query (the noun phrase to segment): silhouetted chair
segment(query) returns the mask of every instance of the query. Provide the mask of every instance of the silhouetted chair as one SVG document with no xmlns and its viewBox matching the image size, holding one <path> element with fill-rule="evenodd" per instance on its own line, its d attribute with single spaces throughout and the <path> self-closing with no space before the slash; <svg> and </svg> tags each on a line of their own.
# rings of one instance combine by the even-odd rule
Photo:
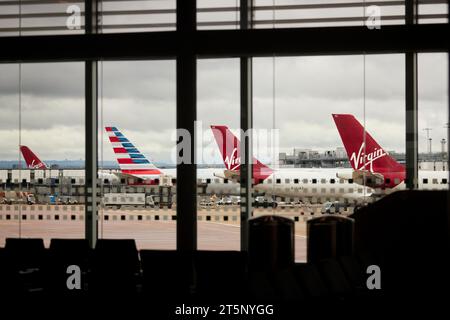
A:
<svg viewBox="0 0 450 320">
<path fill-rule="evenodd" d="M 53 292 L 68 294 L 82 294 L 84 291 L 86 280 L 86 275 L 88 271 L 89 261 L 91 250 L 87 239 L 51 239 L 51 241 L 49 249 L 48 262 L 46 266 L 46 287 Z M 75 266 L 80 269 L 81 285 L 81 289 L 74 289 L 70 290 L 67 285 L 67 279 L 72 275 L 74 271 L 68 273 L 69 266 Z"/>
<path fill-rule="evenodd" d="M 317 262 L 318 269 L 324 282 L 328 289 L 328 290 L 333 297 L 342 299 L 351 298 L 355 296 L 355 292 L 351 286 L 337 260 L 333 259 L 325 259 Z"/>
<path fill-rule="evenodd" d="M 306 298 L 310 300 L 320 299 L 321 301 L 329 297 L 330 294 L 316 266 L 313 264 L 297 263 L 294 267 L 295 276 L 300 287 L 305 294 Z"/>
<path fill-rule="evenodd" d="M 24 287 L 18 276 L 18 273 L 12 269 L 10 264 L 8 263 L 5 251 L 3 248 L 0 248 L 0 298 L 7 297 L 8 298 L 14 297 L 14 298 L 23 293 Z"/>
<path fill-rule="evenodd" d="M 7 238 L 5 244 L 5 253 L 9 263 L 11 263 L 17 270 L 21 271 L 25 271 L 29 269 L 37 269 L 41 268 L 44 262 L 45 258 L 45 250 L 44 243 L 42 239 L 29 238 Z"/>
<path fill-rule="evenodd" d="M 239 299 L 246 287 L 247 257 L 246 252 L 236 251 L 198 251 L 194 253 L 194 266 L 196 281 L 196 293 L 199 298 L 218 299 Z"/>
<path fill-rule="evenodd" d="M 378 264 L 381 269 L 381 286 L 385 295 L 392 298 L 400 296 L 421 300 L 427 298 L 434 302 L 444 297 L 439 293 L 443 290 L 447 290 L 450 285 L 450 254 L 448 216 L 449 208 L 449 191 L 428 191 L 407 190 L 395 192 L 357 211 L 351 216 L 355 221 L 355 245 L 357 257 L 365 259 L 364 268 L 371 264 Z"/>
<path fill-rule="evenodd" d="M 248 247 L 249 261 L 249 269 L 255 271 L 267 271 L 292 267 L 294 264 L 294 220 L 280 216 L 272 216 L 261 216 L 249 219 L 249 243 Z"/>
<path fill-rule="evenodd" d="M 275 271 L 272 276 L 273 278 L 273 282 L 276 294 L 282 302 L 297 302 L 305 300 L 306 298 L 305 294 L 300 287 L 298 282 L 295 276 L 294 268 L 286 268 L 279 270 Z"/>
<path fill-rule="evenodd" d="M 341 216 L 333 215 L 328 215 L 308 220 L 307 225 L 308 241 L 307 250 L 307 261 L 313 263 L 314 263 L 323 259 L 336 258 L 343 255 L 352 255 L 354 246 L 353 239 L 354 227 L 354 223 L 353 219 Z"/>
<path fill-rule="evenodd" d="M 98 239 L 94 252 L 91 265 L 92 269 L 89 279 L 89 291 L 95 294 L 122 296 L 133 294 L 137 292 L 137 284 L 139 280 L 140 268 L 138 253 L 134 239 Z"/>
<path fill-rule="evenodd" d="M 248 292 L 248 297 L 250 301 L 258 303 L 266 302 L 269 303 L 274 303 L 279 297 L 274 286 L 270 277 L 269 272 L 263 271 L 251 271 L 248 275 L 248 287 L 246 291 Z"/>
<path fill-rule="evenodd" d="M 32 238 L 7 238 L 5 242 L 4 256 L 7 267 L 6 268 L 18 278 L 22 286 L 24 292 L 31 293 L 43 291 L 43 269 L 46 259 L 46 250 L 42 239 Z"/>
<path fill-rule="evenodd" d="M 357 290 L 361 291 L 366 289 L 365 276 L 364 268 L 363 267 L 355 256 L 341 256 L 338 260 L 341 266 L 343 271 L 351 286 Z"/>
<path fill-rule="evenodd" d="M 193 285 L 193 265 L 192 256 L 175 250 L 140 250 L 140 255 L 143 274 L 143 294 L 147 297 L 159 301 L 186 301 L 190 296 Z"/>
</svg>

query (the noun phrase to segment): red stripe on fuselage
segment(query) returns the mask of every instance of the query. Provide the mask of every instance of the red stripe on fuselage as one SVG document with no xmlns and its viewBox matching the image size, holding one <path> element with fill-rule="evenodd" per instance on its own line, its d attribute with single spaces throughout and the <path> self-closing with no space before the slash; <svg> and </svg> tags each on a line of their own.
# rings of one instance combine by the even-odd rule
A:
<svg viewBox="0 0 450 320">
<path fill-rule="evenodd" d="M 113 148 L 114 152 L 114 153 L 118 154 L 116 153 L 128 153 L 126 149 L 124 148 Z"/>
</svg>

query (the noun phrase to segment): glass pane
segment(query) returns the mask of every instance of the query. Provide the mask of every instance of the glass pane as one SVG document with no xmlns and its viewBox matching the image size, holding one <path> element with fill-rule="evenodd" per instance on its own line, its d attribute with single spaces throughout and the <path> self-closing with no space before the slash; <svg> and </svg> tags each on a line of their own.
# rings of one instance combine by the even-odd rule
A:
<svg viewBox="0 0 450 320">
<path fill-rule="evenodd" d="M 197 0 L 197 26 L 199 30 L 239 29 L 240 14 L 239 12 L 240 0 Z"/>
<path fill-rule="evenodd" d="M 29 237 L 44 238 L 44 242 L 49 245 L 51 238 L 84 238 L 84 155 L 85 151 L 84 126 L 84 63 L 49 63 L 47 64 L 22 64 L 22 88 L 21 129 L 20 140 L 22 155 L 25 165 L 22 170 L 22 179 L 26 179 L 31 183 L 22 184 L 22 191 L 34 193 L 36 205 L 22 207 L 25 211 L 22 215 L 27 218 L 21 220 L 22 236 Z"/>
<path fill-rule="evenodd" d="M 282 28 L 315 27 L 346 26 L 353 26 L 364 25 L 376 27 L 385 25 L 404 24 L 404 1 L 378 1 L 374 3 L 357 0 L 319 0 L 302 1 L 298 0 L 255 0 L 255 9 L 254 22 L 255 28 Z"/>
<path fill-rule="evenodd" d="M 8 129 L 10 137 L 8 142 L 15 144 L 15 151 L 1 157 L 5 160 L 15 154 L 21 158 L 11 161 L 11 170 L 6 171 L 6 177 L 10 179 L 9 193 L 6 197 L 11 206 L 2 207 L 0 211 L 9 213 L 10 221 L 4 221 L 18 226 L 17 232 L 8 232 L 8 228 L 3 228 L 2 240 L 7 237 L 43 238 L 48 247 L 52 238 L 84 238 L 84 83 L 84 65 L 80 63 L 43 63 L 20 65 L 20 86 L 11 86 L 2 93 L 2 100 L 12 106 L 5 106 L 2 120 L 5 121 L 1 128 Z M 15 64 L 16 73 L 7 65 L 3 65 L 6 74 L 14 79 L 19 73 L 19 66 Z M 20 96 L 15 105 L 10 98 Z"/>
<path fill-rule="evenodd" d="M 449 128 L 448 119 L 448 55 L 444 53 L 429 53 L 418 55 L 418 91 L 419 99 L 418 106 L 419 112 L 418 116 L 419 130 L 419 189 L 427 189 L 431 190 L 440 189 L 448 189 L 448 132 Z"/>
<path fill-rule="evenodd" d="M 0 119 L 0 137 L 3 141 L 0 153 L 0 246 L 4 248 L 5 239 L 9 237 L 20 237 L 19 207 L 12 202 L 16 202 L 17 194 L 20 190 L 20 186 L 13 181 L 13 171 L 17 176 L 20 156 L 19 147 L 19 66 L 16 64 L 0 64 L 0 108 L 2 112 Z"/>
<path fill-rule="evenodd" d="M 365 150 L 363 150 L 367 156 L 362 159 L 366 170 L 362 178 L 369 194 L 366 203 L 378 200 L 386 194 L 399 190 L 405 189 L 405 142 L 406 138 L 405 133 L 405 86 L 404 82 L 405 66 L 405 59 L 403 54 L 391 55 L 366 55 L 364 108 L 361 120 L 365 123 Z"/>
<path fill-rule="evenodd" d="M 448 5 L 447 1 L 443 0 L 437 1 L 428 1 L 424 0 L 419 2 L 419 24 L 430 23 L 448 23 Z"/>
<path fill-rule="evenodd" d="M 273 174 L 255 186 L 255 214 L 261 213 L 286 216 L 295 221 L 295 248 L 297 261 L 306 261 L 306 222 L 310 219 L 328 213 L 351 214 L 356 207 L 380 198 L 388 188 L 377 180 L 383 175 L 389 175 L 396 170 L 387 167 L 383 157 L 394 157 L 388 164 L 395 163 L 399 168 L 404 160 L 405 147 L 404 106 L 404 55 L 372 55 L 368 56 L 332 56 L 312 57 L 260 58 L 254 60 L 254 128 L 259 129 L 279 129 L 279 153 L 265 158 L 260 155 L 259 160 L 274 170 Z M 254 154 L 261 152 L 260 145 L 254 145 Z M 397 183 L 403 185 L 402 180 Z"/>
<path fill-rule="evenodd" d="M 198 184 L 198 232 L 198 250 L 240 250 L 240 186 L 238 182 L 239 167 L 237 150 L 222 150 L 223 146 L 227 143 L 227 138 L 233 139 L 231 135 L 223 139 L 221 130 L 230 132 L 239 139 L 240 117 L 240 102 L 239 75 L 240 63 L 238 59 L 198 60 L 197 107 L 197 132 L 201 132 L 201 145 L 197 145 L 197 151 L 198 167 L 197 172 Z"/>
<path fill-rule="evenodd" d="M 176 30 L 176 1 L 174 0 L 111 0 L 102 0 L 100 4 L 100 22 L 102 33 L 142 32 L 161 31 L 167 31 Z"/>
<path fill-rule="evenodd" d="M 37 35 L 72 34 L 80 34 L 84 33 L 84 1 L 76 0 L 68 0 L 60 1 L 56 0 L 34 1 L 20 1 L 0 0 L 0 36 Z"/>
<path fill-rule="evenodd" d="M 176 170 L 172 154 L 175 144 L 175 61 L 124 61 L 122 62 L 103 62 L 100 66 L 99 133 L 99 178 L 102 192 L 102 206 L 100 210 L 99 238 L 134 238 L 139 249 L 176 249 L 176 221 L 175 196 L 175 184 Z"/>
</svg>

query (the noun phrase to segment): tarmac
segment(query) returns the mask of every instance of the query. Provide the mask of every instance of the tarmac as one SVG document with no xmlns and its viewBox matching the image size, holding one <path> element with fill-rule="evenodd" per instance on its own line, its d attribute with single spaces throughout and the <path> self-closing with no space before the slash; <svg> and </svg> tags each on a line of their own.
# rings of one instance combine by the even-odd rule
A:
<svg viewBox="0 0 450 320">
<path fill-rule="evenodd" d="M 9 237 L 36 238 L 43 238 L 46 246 L 48 247 L 52 238 L 84 238 L 84 213 L 81 206 L 49 206 L 35 206 L 21 206 L 20 214 L 17 206 L 10 206 L 8 210 L 5 206 L 0 206 L 0 247 L 4 246 L 5 239 Z M 121 239 L 128 238 L 135 239 L 138 249 L 176 249 L 176 222 L 174 218 L 176 213 L 174 209 L 157 210 L 153 209 L 129 210 L 109 210 L 102 210 L 98 225 L 99 238 Z M 240 250 L 240 237 L 239 212 L 238 208 L 215 208 L 206 211 L 201 208 L 198 212 L 199 220 L 197 225 L 198 245 L 198 250 Z M 295 260 L 299 262 L 306 262 L 306 221 L 301 219 L 295 223 Z M 280 210 L 262 209 L 256 209 L 254 215 L 269 214 L 280 214 Z M 292 212 L 283 213 L 283 215 L 289 216 Z"/>
</svg>

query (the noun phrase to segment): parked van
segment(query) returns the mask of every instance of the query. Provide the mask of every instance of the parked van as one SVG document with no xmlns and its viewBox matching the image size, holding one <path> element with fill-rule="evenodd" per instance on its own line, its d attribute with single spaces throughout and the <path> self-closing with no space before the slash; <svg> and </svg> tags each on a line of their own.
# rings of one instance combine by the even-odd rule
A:
<svg viewBox="0 0 450 320">
<path fill-rule="evenodd" d="M 330 214 L 334 213 L 338 213 L 343 210 L 345 210 L 345 205 L 339 202 L 339 201 L 336 201 L 332 202 L 325 202 L 323 205 L 322 209 L 322 213 L 326 213 Z"/>
</svg>

